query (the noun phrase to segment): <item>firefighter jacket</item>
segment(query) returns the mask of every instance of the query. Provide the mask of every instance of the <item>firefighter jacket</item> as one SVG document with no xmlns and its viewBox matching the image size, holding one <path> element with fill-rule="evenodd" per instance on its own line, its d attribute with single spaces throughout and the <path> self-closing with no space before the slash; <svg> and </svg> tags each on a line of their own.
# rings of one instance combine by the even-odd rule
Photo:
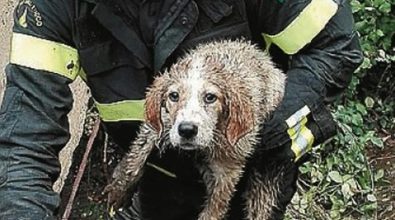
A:
<svg viewBox="0 0 395 220">
<path fill-rule="evenodd" d="M 16 184 L 19 188 L 11 195 L 16 198 L 29 196 L 33 186 L 25 185 L 35 176 L 41 203 L 39 210 L 49 213 L 57 207 L 60 199 L 48 189 L 60 171 L 56 155 L 69 139 L 67 114 L 71 108 L 73 99 L 68 85 L 78 77 L 82 77 L 89 87 L 102 120 L 116 141 L 122 145 L 130 141 L 134 122 L 142 120 L 145 92 L 156 74 L 173 63 L 189 48 L 211 40 L 245 38 L 259 45 L 273 56 L 273 60 L 286 72 L 288 78 L 284 100 L 262 131 L 264 143 L 263 150 L 287 145 L 292 151 L 295 161 L 314 145 L 319 144 L 334 134 L 335 128 L 331 115 L 325 107 L 325 101 L 330 100 L 346 88 L 350 81 L 352 73 L 361 61 L 361 54 L 356 33 L 352 29 L 353 21 L 349 5 L 343 0 L 307 0 L 301 1 L 279 0 L 253 0 L 249 1 L 231 0 L 169 0 L 163 1 L 101 0 L 61 0 L 53 1 L 21 0 L 15 10 L 10 63 L 6 68 L 7 85 L 0 113 L 0 194 Z M 22 203 L 15 202 L 12 206 L 25 210 Z M 8 212 L 0 203 L 0 216 Z M 178 165 L 168 165 L 176 170 Z"/>
</svg>

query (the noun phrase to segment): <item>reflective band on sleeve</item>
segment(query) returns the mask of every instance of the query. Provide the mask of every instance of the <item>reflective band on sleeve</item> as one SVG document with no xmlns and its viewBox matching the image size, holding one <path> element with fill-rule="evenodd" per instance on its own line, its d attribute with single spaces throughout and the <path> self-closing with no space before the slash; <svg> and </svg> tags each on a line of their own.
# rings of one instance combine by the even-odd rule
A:
<svg viewBox="0 0 395 220">
<path fill-rule="evenodd" d="M 299 160 L 304 154 L 311 150 L 314 141 L 314 137 L 311 131 L 304 125 L 305 126 L 302 126 L 299 132 L 292 140 L 291 150 L 294 152 L 295 156 L 295 161 Z"/>
<path fill-rule="evenodd" d="M 24 34 L 17 33 L 13 33 L 12 38 L 12 42 L 10 56 L 10 63 L 34 69 L 55 73 L 73 80 L 76 78 L 80 70 L 80 66 L 78 53 L 76 49 L 60 43 Z"/>
<path fill-rule="evenodd" d="M 307 117 L 303 117 L 303 119 L 299 122 L 293 126 L 288 128 L 288 133 L 291 138 L 298 134 L 298 133 L 307 122 Z"/>
<path fill-rule="evenodd" d="M 82 67 L 79 72 L 79 75 L 83 80 L 84 81 L 86 82 L 87 81 L 87 77 L 86 73 Z"/>
<path fill-rule="evenodd" d="M 145 100 L 125 100 L 123 101 L 115 102 L 111 103 L 107 103 L 105 104 L 96 102 L 95 104 L 98 109 L 101 119 L 106 122 L 130 121 L 143 121 L 144 119 L 144 106 Z"/>
<path fill-rule="evenodd" d="M 276 44 L 280 48 L 287 54 L 291 55 L 296 53 L 305 46 L 312 41 L 315 36 L 321 31 L 337 11 L 338 7 L 334 0 L 312 0 L 303 10 L 284 30 L 277 34 L 273 35 L 263 34 L 268 49 L 272 43 Z"/>
<path fill-rule="evenodd" d="M 311 149 L 314 141 L 314 137 L 311 131 L 306 126 L 307 120 L 307 116 L 310 112 L 309 106 L 305 106 L 290 117 L 286 121 L 289 128 L 287 131 L 289 135 L 292 142 L 291 149 L 295 155 L 295 162 L 303 155 Z"/>
<path fill-rule="evenodd" d="M 299 110 L 289 117 L 286 121 L 287 124 L 289 128 L 293 127 L 306 116 L 310 113 L 310 111 L 309 107 L 305 105 L 304 107 Z"/>
</svg>

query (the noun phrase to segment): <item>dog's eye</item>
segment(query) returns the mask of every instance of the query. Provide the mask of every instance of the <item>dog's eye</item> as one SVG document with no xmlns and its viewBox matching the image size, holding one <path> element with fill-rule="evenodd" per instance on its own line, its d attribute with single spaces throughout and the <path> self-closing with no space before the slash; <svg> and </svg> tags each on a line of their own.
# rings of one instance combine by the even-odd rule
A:
<svg viewBox="0 0 395 220">
<path fill-rule="evenodd" d="M 169 92 L 169 97 L 170 101 L 174 102 L 178 102 L 179 98 L 179 94 L 176 92 L 171 92 L 170 94 Z"/>
<path fill-rule="evenodd" d="M 204 98 L 204 102 L 207 104 L 209 104 L 213 103 L 217 100 L 217 96 L 211 93 L 207 93 Z"/>
</svg>

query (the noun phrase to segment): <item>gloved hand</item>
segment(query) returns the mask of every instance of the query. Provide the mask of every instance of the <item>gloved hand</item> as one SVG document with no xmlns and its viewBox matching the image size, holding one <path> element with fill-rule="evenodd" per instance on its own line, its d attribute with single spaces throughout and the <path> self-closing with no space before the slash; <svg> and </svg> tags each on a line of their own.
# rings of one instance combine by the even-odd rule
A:
<svg viewBox="0 0 395 220">
<path fill-rule="evenodd" d="M 282 102 L 278 108 L 272 113 L 271 117 L 264 125 L 261 132 L 261 138 L 263 146 L 261 150 L 265 151 L 273 149 L 277 152 L 276 155 L 296 161 L 300 159 L 304 154 L 310 150 L 312 146 L 318 145 L 336 134 L 336 125 L 330 113 L 326 107 L 324 102 L 325 92 L 325 86 L 318 77 L 307 71 L 290 71 L 287 75 L 287 82 L 285 88 L 285 94 Z"/>
</svg>

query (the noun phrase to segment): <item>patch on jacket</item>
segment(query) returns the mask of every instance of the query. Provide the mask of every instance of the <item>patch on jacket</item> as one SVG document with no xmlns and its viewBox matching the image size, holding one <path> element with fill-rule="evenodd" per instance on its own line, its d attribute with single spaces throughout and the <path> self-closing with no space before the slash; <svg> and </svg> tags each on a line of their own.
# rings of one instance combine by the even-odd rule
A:
<svg viewBox="0 0 395 220">
<path fill-rule="evenodd" d="M 22 27 L 27 28 L 28 26 L 28 13 L 31 13 L 32 17 L 34 21 L 33 24 L 34 24 L 38 27 L 40 27 L 43 25 L 42 18 L 41 14 L 34 3 L 30 0 L 21 0 L 18 4 L 16 10 L 17 23 Z"/>
</svg>

